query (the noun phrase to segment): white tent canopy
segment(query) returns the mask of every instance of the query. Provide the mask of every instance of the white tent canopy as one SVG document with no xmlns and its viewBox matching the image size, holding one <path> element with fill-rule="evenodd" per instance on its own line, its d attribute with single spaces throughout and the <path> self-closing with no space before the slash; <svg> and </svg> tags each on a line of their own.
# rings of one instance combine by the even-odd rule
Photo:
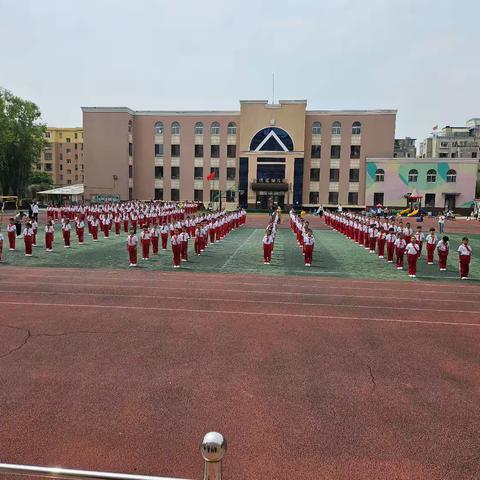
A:
<svg viewBox="0 0 480 480">
<path fill-rule="evenodd" d="M 75 196 L 84 194 L 84 184 L 76 184 L 74 185 L 70 185 L 43 191 L 37 192 L 38 194 L 53 195 L 73 195 Z"/>
</svg>

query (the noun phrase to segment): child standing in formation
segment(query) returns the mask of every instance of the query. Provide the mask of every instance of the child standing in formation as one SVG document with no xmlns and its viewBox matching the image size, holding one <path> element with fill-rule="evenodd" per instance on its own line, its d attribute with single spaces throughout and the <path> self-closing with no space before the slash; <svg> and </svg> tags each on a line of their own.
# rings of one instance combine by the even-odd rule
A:
<svg viewBox="0 0 480 480">
<path fill-rule="evenodd" d="M 377 250 L 379 258 L 383 258 L 383 251 L 381 239 L 382 230 L 389 233 L 384 237 L 387 250 L 387 262 L 392 264 L 396 255 L 396 269 L 403 270 L 405 250 L 409 261 L 409 276 L 415 279 L 417 262 L 422 252 L 422 245 L 426 242 L 426 263 L 431 266 L 434 262 L 435 249 L 437 251 L 439 268 L 442 272 L 447 270 L 447 261 L 449 250 L 449 237 L 444 237 L 439 242 L 434 228 L 429 228 L 429 233 L 425 238 L 420 225 L 414 233 L 409 222 L 404 225 L 402 220 L 396 221 L 392 218 L 388 219 L 381 217 L 349 212 L 334 212 L 324 211 L 324 218 L 326 225 L 349 237 L 356 243 L 372 251 L 372 235 L 376 229 Z M 461 279 L 468 279 L 469 265 L 472 254 L 471 248 L 466 239 L 458 249 L 459 255 L 459 266 Z"/>
<path fill-rule="evenodd" d="M 7 234 L 9 242 L 9 249 L 10 251 L 14 251 L 16 246 L 16 231 L 15 220 L 14 218 L 10 218 L 7 227 Z"/>
<path fill-rule="evenodd" d="M 76 231 L 77 236 L 79 245 L 84 245 L 84 222 L 81 217 L 76 217 L 75 223 Z"/>
<path fill-rule="evenodd" d="M 45 243 L 46 251 L 48 252 L 52 252 L 53 248 L 54 234 L 54 230 L 53 221 L 49 218 L 45 227 Z"/>
<path fill-rule="evenodd" d="M 35 217 L 33 217 L 30 219 L 31 227 L 33 232 L 32 241 L 32 245 L 33 247 L 37 247 L 37 241 L 38 223 L 36 219 L 35 221 Z"/>
<path fill-rule="evenodd" d="M 131 267 L 136 267 L 137 265 L 137 252 L 138 238 L 136 234 L 135 233 L 135 229 L 132 227 L 129 234 L 127 238 L 127 249 L 129 257 L 130 264 L 128 265 Z"/>
<path fill-rule="evenodd" d="M 312 230 L 308 229 L 307 233 L 304 238 L 304 251 L 305 255 L 304 258 L 304 262 L 305 266 L 310 267 L 312 263 L 313 259 L 313 253 L 315 241 Z"/>
<path fill-rule="evenodd" d="M 188 261 L 188 241 L 190 237 L 189 233 L 187 231 L 187 227 L 185 224 L 182 228 L 182 231 L 179 236 L 181 248 L 181 261 L 186 262 Z"/>
<path fill-rule="evenodd" d="M 1 224 L 0 226 L 0 262 L 3 261 L 3 250 L 4 238 L 2 233 L 1 232 Z"/>
<path fill-rule="evenodd" d="M 70 248 L 70 243 L 71 229 L 70 220 L 66 217 L 62 226 L 62 230 L 64 241 L 64 247 L 66 248 Z"/>
<path fill-rule="evenodd" d="M 270 228 L 267 228 L 267 229 L 264 236 L 262 241 L 263 245 L 263 249 L 264 263 L 265 265 L 269 265 L 271 261 L 271 258 L 273 246 L 273 241 L 272 232 Z"/>
<path fill-rule="evenodd" d="M 141 234 L 142 254 L 142 260 L 149 260 L 150 244 L 151 242 L 150 237 L 150 233 L 146 224 L 143 227 Z"/>
<path fill-rule="evenodd" d="M 181 256 L 181 241 L 179 237 L 179 233 L 178 229 L 174 229 L 174 232 L 171 238 L 171 243 L 173 258 L 173 267 L 176 268 L 180 268 Z"/>
<path fill-rule="evenodd" d="M 33 230 L 30 222 L 27 222 L 27 223 L 23 231 L 23 235 L 25 247 L 25 256 L 30 257 L 32 256 L 33 234 Z"/>
</svg>

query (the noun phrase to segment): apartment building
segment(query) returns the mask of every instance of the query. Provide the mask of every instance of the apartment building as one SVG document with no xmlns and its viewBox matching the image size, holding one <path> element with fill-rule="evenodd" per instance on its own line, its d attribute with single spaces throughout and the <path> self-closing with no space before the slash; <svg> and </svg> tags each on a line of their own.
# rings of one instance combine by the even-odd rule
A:
<svg viewBox="0 0 480 480">
<path fill-rule="evenodd" d="M 54 184 L 61 186 L 84 183 L 83 138 L 83 129 L 79 127 L 75 128 L 65 128 L 47 127 L 46 138 L 48 143 L 35 167 L 36 170 L 46 172 L 52 177 Z"/>
<path fill-rule="evenodd" d="M 395 139 L 394 148 L 394 158 L 416 158 L 416 144 L 415 146 L 416 139 L 410 137 L 401 138 Z"/>
</svg>

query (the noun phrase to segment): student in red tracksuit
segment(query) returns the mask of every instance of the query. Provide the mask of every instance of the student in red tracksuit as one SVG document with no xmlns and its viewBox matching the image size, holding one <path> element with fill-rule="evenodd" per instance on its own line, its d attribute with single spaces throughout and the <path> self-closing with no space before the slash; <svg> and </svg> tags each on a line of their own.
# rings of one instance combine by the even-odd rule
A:
<svg viewBox="0 0 480 480">
<path fill-rule="evenodd" d="M 462 280 L 467 280 L 469 275 L 469 266 L 472 256 L 472 249 L 470 245 L 469 246 L 469 241 L 467 237 L 462 237 L 462 244 L 458 247 L 459 259 L 459 270 L 460 276 Z"/>
<path fill-rule="evenodd" d="M 180 240 L 181 244 L 181 261 L 188 261 L 188 241 L 190 237 L 187 231 L 187 227 L 183 226 L 182 232 L 179 235 Z"/>
<path fill-rule="evenodd" d="M 408 269 L 408 273 L 410 278 L 416 278 L 416 271 L 417 261 L 419 257 L 420 253 L 420 247 L 416 240 L 416 236 L 412 236 L 410 243 L 407 244 L 405 251 L 407 253 Z"/>
<path fill-rule="evenodd" d="M 33 229 L 31 228 L 31 224 L 29 221 L 23 231 L 23 235 L 25 246 L 25 256 L 29 256 L 28 257 L 32 256 L 33 236 Z"/>
<path fill-rule="evenodd" d="M 436 246 L 438 242 L 438 238 L 435 234 L 435 228 L 430 228 L 429 233 L 426 238 L 427 265 L 433 265 L 434 259 L 434 254 Z"/>
<path fill-rule="evenodd" d="M 53 249 L 54 231 L 53 221 L 51 219 L 49 220 L 48 220 L 46 225 L 45 228 L 45 243 L 46 251 L 51 253 Z"/>
<path fill-rule="evenodd" d="M 202 243 L 202 238 L 201 225 L 197 224 L 195 228 L 194 237 L 194 247 L 195 253 L 198 257 L 201 253 Z"/>
<path fill-rule="evenodd" d="M 141 235 L 142 253 L 142 260 L 149 260 L 150 245 L 151 241 L 150 234 L 147 225 L 143 225 L 143 227 L 140 237 Z"/>
<path fill-rule="evenodd" d="M 272 235 L 271 230 L 267 230 L 262 240 L 263 246 L 264 265 L 269 265 L 271 261 L 271 256 L 273 245 L 273 239 Z"/>
<path fill-rule="evenodd" d="M 313 253 L 315 241 L 315 238 L 313 237 L 313 233 L 311 229 L 308 229 L 307 233 L 304 238 L 304 251 L 305 255 L 304 258 L 304 262 L 305 266 L 310 267 L 312 263 L 313 259 Z"/>
<path fill-rule="evenodd" d="M 396 237 L 394 232 L 394 228 L 390 227 L 386 236 L 385 240 L 386 240 L 387 262 L 389 263 L 393 263 L 393 258 L 394 254 Z"/>
<path fill-rule="evenodd" d="M 375 224 L 371 224 L 371 225 L 368 232 L 369 238 L 369 245 L 370 253 L 375 253 L 375 249 L 377 236 L 377 229 Z"/>
<path fill-rule="evenodd" d="M 33 216 L 30 220 L 31 226 L 33 232 L 32 241 L 32 246 L 35 247 L 37 246 L 37 241 L 38 223 Z"/>
<path fill-rule="evenodd" d="M 81 218 L 77 218 L 76 223 L 76 232 L 78 240 L 79 245 L 84 245 L 84 229 L 85 225 L 83 220 Z"/>
<path fill-rule="evenodd" d="M 383 260 L 384 256 L 386 239 L 386 235 L 383 227 L 378 228 L 377 237 L 377 244 L 378 258 Z"/>
<path fill-rule="evenodd" d="M 3 261 L 3 249 L 4 239 L 3 235 L 0 230 L 0 262 Z M 0 224 L 0 228 L 1 230 L 1 226 Z"/>
<path fill-rule="evenodd" d="M 160 230 L 157 224 L 156 220 L 155 220 L 151 229 L 150 230 L 151 239 L 152 247 L 152 252 L 154 255 L 158 255 L 159 249 L 159 242 Z"/>
<path fill-rule="evenodd" d="M 117 213 L 114 218 L 115 232 L 115 233 L 117 236 L 120 235 L 121 227 L 121 219 L 119 215 Z"/>
<path fill-rule="evenodd" d="M 437 251 L 439 259 L 439 267 L 440 271 L 446 271 L 447 269 L 447 260 L 449 252 L 449 236 L 445 236 L 438 242 L 437 247 Z"/>
<path fill-rule="evenodd" d="M 66 248 L 70 248 L 70 238 L 71 230 L 70 219 L 66 218 L 62 227 L 62 232 L 64 240 L 64 247 Z"/>
<path fill-rule="evenodd" d="M 94 242 L 98 241 L 99 219 L 98 221 L 98 218 L 94 217 L 91 221 L 91 232 L 93 239 Z"/>
<path fill-rule="evenodd" d="M 404 256 L 406 245 L 406 241 L 403 237 L 403 233 L 399 233 L 397 240 L 395 241 L 396 263 L 396 268 L 401 271 L 404 267 Z"/>
<path fill-rule="evenodd" d="M 10 218 L 7 227 L 7 234 L 9 242 L 9 250 L 15 250 L 16 244 L 16 229 L 15 222 L 14 218 Z"/>
<path fill-rule="evenodd" d="M 127 238 L 127 250 L 129 255 L 130 267 L 136 267 L 137 265 L 137 252 L 138 238 L 136 234 L 135 233 L 135 228 L 132 227 L 130 230 L 130 233 Z"/>
<path fill-rule="evenodd" d="M 181 241 L 179 237 L 179 233 L 178 229 L 174 229 L 174 233 L 171 237 L 171 242 L 173 257 L 173 267 L 176 268 L 180 268 L 181 256 Z"/>
<path fill-rule="evenodd" d="M 161 240 L 162 246 L 162 250 L 166 250 L 167 248 L 168 237 L 169 231 L 170 230 L 168 225 L 167 225 L 165 221 L 163 221 L 161 226 L 160 228 Z"/>
</svg>

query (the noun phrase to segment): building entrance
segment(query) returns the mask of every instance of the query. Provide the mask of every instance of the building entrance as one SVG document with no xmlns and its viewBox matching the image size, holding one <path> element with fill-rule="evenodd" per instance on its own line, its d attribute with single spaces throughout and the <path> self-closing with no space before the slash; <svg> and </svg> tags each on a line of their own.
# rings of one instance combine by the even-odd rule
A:
<svg viewBox="0 0 480 480">
<path fill-rule="evenodd" d="M 283 210 L 285 203 L 285 197 L 284 193 L 272 192 L 262 192 L 257 194 L 257 199 L 256 203 L 258 209 L 271 210 L 280 206 Z"/>
</svg>

